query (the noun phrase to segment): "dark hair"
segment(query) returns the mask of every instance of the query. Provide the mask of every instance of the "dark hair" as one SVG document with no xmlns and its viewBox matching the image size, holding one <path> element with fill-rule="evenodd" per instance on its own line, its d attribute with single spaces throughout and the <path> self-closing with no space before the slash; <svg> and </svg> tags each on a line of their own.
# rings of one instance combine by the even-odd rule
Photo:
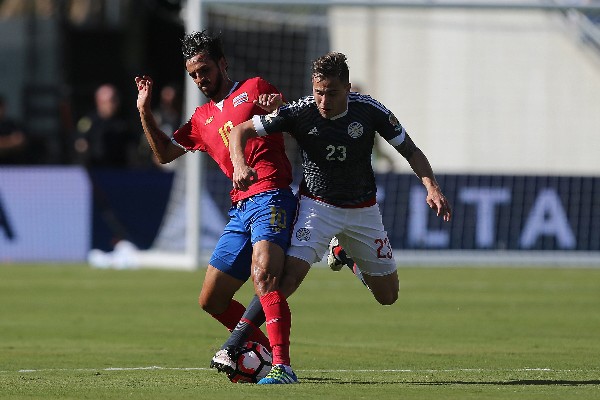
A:
<svg viewBox="0 0 600 400">
<path fill-rule="evenodd" d="M 344 54 L 337 52 L 330 52 L 313 61 L 312 68 L 312 76 L 324 78 L 337 77 L 342 83 L 349 83 L 349 69 L 347 63 L 347 59 Z"/>
<path fill-rule="evenodd" d="M 217 63 L 224 55 L 222 42 L 220 36 L 211 36 L 204 30 L 200 32 L 193 32 L 185 36 L 182 40 L 182 53 L 186 61 L 187 60 L 200 53 L 205 53 Z"/>
</svg>

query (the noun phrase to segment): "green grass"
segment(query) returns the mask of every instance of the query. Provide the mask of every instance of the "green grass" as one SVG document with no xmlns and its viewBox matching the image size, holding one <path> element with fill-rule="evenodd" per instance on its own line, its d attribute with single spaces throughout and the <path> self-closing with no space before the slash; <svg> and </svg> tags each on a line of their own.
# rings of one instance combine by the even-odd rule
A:
<svg viewBox="0 0 600 400">
<path fill-rule="evenodd" d="M 192 272 L 147 270 L 131 271 L 96 270 L 81 266 L 0 266 L 0 399 L 264 399 L 274 397 L 294 399 L 579 399 L 600 399 L 600 269 L 488 268 L 400 268 L 401 290 L 400 300 L 393 306 L 381 307 L 350 273 L 314 268 L 290 302 L 293 314 L 291 360 L 302 384 L 279 386 L 235 385 L 206 366 L 226 335 L 224 328 L 200 310 L 196 301 L 205 270 Z M 246 304 L 252 294 L 248 284 L 238 298 Z"/>
</svg>

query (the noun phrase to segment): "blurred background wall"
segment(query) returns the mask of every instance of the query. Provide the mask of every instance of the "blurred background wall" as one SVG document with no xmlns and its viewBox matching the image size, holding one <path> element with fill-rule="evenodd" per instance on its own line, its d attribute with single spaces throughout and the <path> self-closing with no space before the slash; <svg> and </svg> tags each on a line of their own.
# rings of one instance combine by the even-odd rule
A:
<svg viewBox="0 0 600 400">
<path fill-rule="evenodd" d="M 600 159 L 591 148 L 600 149 L 600 65 L 599 48 L 586 41 L 586 37 L 564 14 L 546 10 L 460 9 L 353 8 L 333 8 L 330 14 L 332 22 L 332 47 L 346 53 L 350 60 L 352 80 L 389 106 L 434 162 L 438 171 L 463 173 L 570 174 L 599 175 Z"/>
<path fill-rule="evenodd" d="M 347 53 L 353 89 L 373 96 L 391 109 L 428 156 L 456 212 L 453 224 L 440 225 L 422 206 L 416 180 L 405 160 L 385 144 L 378 143 L 372 156 L 378 183 L 378 198 L 394 249 L 495 250 L 566 250 L 568 258 L 600 249 L 600 158 L 600 0 L 577 0 L 565 5 L 558 0 L 535 3 L 514 0 L 449 2 L 411 0 L 393 8 L 367 1 L 360 5 L 328 7 L 317 1 L 282 3 L 270 1 L 161 0 L 0 0 L 0 92 L 9 118 L 27 134 L 26 148 L 6 162 L 0 149 L 0 261 L 15 259 L 10 250 L 28 257 L 28 248 L 42 248 L 25 239 L 42 237 L 32 229 L 49 210 L 41 204 L 50 193 L 56 200 L 58 219 L 82 222 L 71 227 L 89 231 L 77 256 L 92 248 L 110 251 L 119 241 L 128 240 L 141 249 L 161 248 L 180 253 L 188 229 L 202 230 L 198 245 L 209 252 L 227 216 L 229 183 L 212 161 L 201 156 L 204 183 L 194 201 L 204 214 L 199 227 L 187 227 L 185 161 L 165 168 L 156 164 L 143 136 L 136 107 L 135 75 L 148 74 L 155 78 L 154 106 L 160 110 L 164 93 L 171 93 L 170 111 L 179 115 L 159 121 L 169 134 L 190 116 L 182 112 L 186 77 L 179 44 L 189 21 L 222 35 L 233 80 L 259 75 L 274 83 L 291 101 L 311 92 L 310 61 L 330 50 Z M 98 120 L 98 99 L 118 111 L 109 122 L 95 127 Z M 27 183 L 51 169 L 56 173 L 51 184 L 28 190 Z M 289 136 L 285 143 L 299 182 L 299 153 Z M 67 251 L 70 234 L 60 230 L 55 219 L 44 224 L 42 232 L 61 232 Z M 75 185 L 60 185 L 69 176 L 77 176 L 72 167 L 88 179 Z M 112 135 L 104 145 L 93 140 L 94 134 L 107 131 Z M 91 204 L 71 208 L 70 199 L 85 199 Z M 69 191 L 89 191 L 88 195 L 67 195 Z M 104 160 L 93 152 L 108 153 Z M 80 218 L 88 206 L 88 218 Z"/>
</svg>

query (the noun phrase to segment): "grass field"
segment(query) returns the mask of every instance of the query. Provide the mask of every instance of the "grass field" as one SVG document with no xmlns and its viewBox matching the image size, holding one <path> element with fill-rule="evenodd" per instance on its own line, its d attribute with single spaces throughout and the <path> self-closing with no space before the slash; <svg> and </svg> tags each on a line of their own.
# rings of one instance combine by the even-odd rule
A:
<svg viewBox="0 0 600 400">
<path fill-rule="evenodd" d="M 292 360 L 301 384 L 276 386 L 234 384 L 207 367 L 211 357 L 226 336 L 225 329 L 199 309 L 196 300 L 205 270 L 192 272 L 144 270 L 134 271 L 95 270 L 84 266 L 0 266 L 0 399 L 316 399 L 600 399 L 600 269 L 488 268 L 401 268 L 401 297 L 394 306 L 381 307 L 348 271 L 336 273 L 315 267 L 297 293 L 289 300 L 293 311 Z M 248 284 L 238 298 L 246 304 L 252 293 Z"/>
</svg>

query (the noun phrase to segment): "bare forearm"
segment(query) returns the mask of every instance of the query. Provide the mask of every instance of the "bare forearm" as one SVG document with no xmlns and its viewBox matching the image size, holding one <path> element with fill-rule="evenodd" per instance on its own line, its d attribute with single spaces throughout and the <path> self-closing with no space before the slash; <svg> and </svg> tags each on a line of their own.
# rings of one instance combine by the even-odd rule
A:
<svg viewBox="0 0 600 400">
<path fill-rule="evenodd" d="M 241 167 L 246 165 L 245 156 L 245 149 L 248 138 L 256 135 L 251 121 L 247 121 L 233 128 L 230 134 L 230 140 L 229 147 L 231 160 L 234 167 Z"/>
<path fill-rule="evenodd" d="M 422 151 L 417 148 L 408 160 L 411 167 L 415 173 L 420 179 L 427 191 L 426 201 L 430 208 L 436 211 L 436 215 L 441 217 L 444 221 L 449 222 L 451 219 L 452 213 L 450 205 L 448 201 L 442 192 L 440 187 L 435 178 L 431 165 Z"/>
<path fill-rule="evenodd" d="M 435 178 L 433 170 L 428 160 L 424 154 L 420 149 L 417 149 L 412 155 L 408 161 L 411 167 L 426 188 L 436 187 L 439 188 L 439 186 Z"/>
<path fill-rule="evenodd" d="M 172 143 L 170 137 L 159 129 L 158 125 L 151 111 L 151 99 L 153 83 L 151 76 L 144 75 L 135 77 L 136 86 L 138 90 L 137 105 L 143 130 L 146 138 L 157 160 L 162 164 L 168 163 L 185 153 L 184 149 Z"/>
<path fill-rule="evenodd" d="M 172 161 L 180 155 L 184 153 L 182 149 L 179 153 L 174 151 L 173 147 L 175 147 L 168 136 L 161 130 L 159 128 L 154 117 L 150 111 L 143 109 L 139 110 L 142 127 L 146 138 L 159 162 L 163 165 Z"/>
<path fill-rule="evenodd" d="M 244 141 L 240 132 L 236 135 L 231 135 L 230 138 L 230 146 L 229 144 L 230 155 L 234 168 L 242 166 L 246 164 L 244 156 L 245 141 Z"/>
<path fill-rule="evenodd" d="M 245 158 L 245 149 L 248 138 L 257 136 L 256 132 L 251 121 L 247 121 L 235 127 L 234 127 L 230 134 L 230 140 L 229 144 L 230 156 L 234 168 L 232 180 L 234 189 L 245 191 L 258 179 L 258 175 L 256 171 L 247 165 Z"/>
</svg>

